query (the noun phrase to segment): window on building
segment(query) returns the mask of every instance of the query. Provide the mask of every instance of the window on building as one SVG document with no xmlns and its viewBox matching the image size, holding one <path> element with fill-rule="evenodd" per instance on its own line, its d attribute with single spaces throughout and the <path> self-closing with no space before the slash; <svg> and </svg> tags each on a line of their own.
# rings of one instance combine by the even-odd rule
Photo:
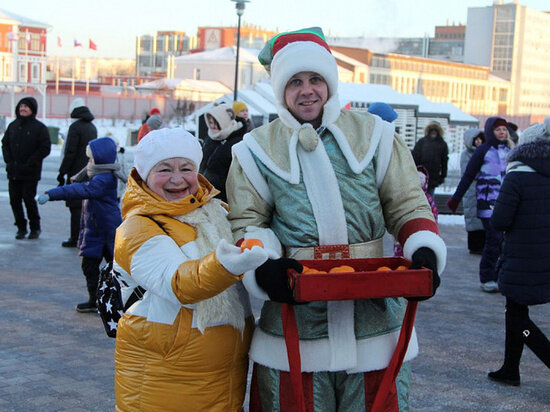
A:
<svg viewBox="0 0 550 412">
<path fill-rule="evenodd" d="M 27 81 L 27 77 L 26 64 L 24 63 L 20 63 L 19 66 L 19 71 L 18 80 L 22 82 L 26 82 Z"/>
<path fill-rule="evenodd" d="M 40 83 L 40 75 L 39 64 L 32 64 L 31 73 L 31 82 L 34 83 Z"/>
<path fill-rule="evenodd" d="M 151 51 L 152 47 L 152 42 L 150 38 L 148 37 L 142 37 L 141 40 L 140 44 L 141 48 L 141 52 L 147 52 Z"/>
</svg>

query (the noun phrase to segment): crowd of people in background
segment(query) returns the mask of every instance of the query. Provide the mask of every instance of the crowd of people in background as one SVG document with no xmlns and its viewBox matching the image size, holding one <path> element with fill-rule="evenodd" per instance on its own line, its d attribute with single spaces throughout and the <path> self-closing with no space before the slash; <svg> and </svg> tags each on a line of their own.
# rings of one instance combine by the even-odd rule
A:
<svg viewBox="0 0 550 412">
<path fill-rule="evenodd" d="M 41 228 L 38 204 L 64 199 L 70 212 L 70 236 L 60 245 L 78 248 L 88 297 L 75 307 L 78 312 L 97 312 L 97 287 L 102 261 L 113 263 L 128 287 L 136 283 L 147 292 L 127 310 L 119 323 L 116 350 L 115 388 L 117 407 L 122 410 L 178 408 L 182 401 L 192 410 L 239 411 L 244 401 L 249 358 L 254 362 L 250 411 L 283 409 L 294 398 L 280 316 L 286 303 L 294 306 L 300 345 L 308 348 L 300 361 L 313 384 L 303 395 L 306 403 L 332 403 L 342 410 L 364 410 L 371 405 L 396 343 L 407 301 L 401 298 L 296 304 L 288 282 L 287 269 L 302 271 L 300 260 L 313 258 L 330 246 L 338 245 L 345 256 L 359 258 L 382 257 L 382 238 L 387 231 L 395 237 L 394 255 L 409 258 L 412 268 L 426 267 L 432 270 L 434 295 L 446 262 L 446 247 L 438 233 L 435 191 L 447 178 L 449 153 L 443 126 L 431 121 L 411 152 L 394 128 L 398 113 L 384 101 L 371 104 L 367 113 L 339 109 L 337 65 L 319 27 L 277 35 L 259 54 L 260 63 L 269 68 L 279 118 L 256 129 L 244 101 L 214 103 L 203 113 L 208 135 L 201 140 L 180 128 L 170 128 L 157 107 L 150 110 L 138 132 L 133 169 L 125 161 L 125 150 L 110 136 L 98 137 L 93 115 L 80 97 L 73 100 L 69 109 L 72 122 L 65 138 L 56 186 L 36 195 L 43 159 L 50 155 L 51 143 L 47 127 L 36 119 L 38 104 L 32 96 L 21 99 L 1 142 L 9 183 L 9 194 L 17 238 L 39 239 Z M 482 292 L 501 292 L 506 298 L 504 359 L 502 367 L 487 376 L 494 381 L 519 386 L 521 352 L 526 345 L 550 368 L 550 342 L 529 317 L 529 306 L 550 302 L 550 271 L 547 258 L 550 242 L 550 118 L 519 133 L 517 126 L 496 115 L 486 120 L 484 130 L 472 128 L 464 132 L 460 182 L 445 204 L 455 214 L 462 201 L 468 250 L 480 256 L 479 277 Z M 418 354 L 415 336 L 385 406 L 389 411 L 408 408 L 410 361 Z M 255 328 L 247 293 L 264 301 L 259 324 Z M 234 245 L 249 237 L 262 240 L 264 248 L 243 249 Z M 357 396 L 359 386 L 374 396 Z"/>
</svg>

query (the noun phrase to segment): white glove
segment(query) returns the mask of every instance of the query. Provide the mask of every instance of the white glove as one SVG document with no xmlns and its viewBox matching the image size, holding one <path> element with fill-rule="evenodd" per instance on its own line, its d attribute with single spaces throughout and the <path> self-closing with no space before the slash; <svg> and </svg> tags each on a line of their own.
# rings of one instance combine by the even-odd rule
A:
<svg viewBox="0 0 550 412">
<path fill-rule="evenodd" d="M 216 251 L 216 255 L 220 263 L 230 272 L 235 275 L 240 275 L 248 271 L 254 270 L 265 262 L 268 258 L 267 252 L 262 248 L 258 246 L 255 246 L 250 249 L 241 250 L 241 248 L 230 244 L 223 238 L 218 244 Z"/>
<path fill-rule="evenodd" d="M 46 202 L 50 200 L 50 198 L 48 194 L 47 193 L 43 193 L 36 196 L 36 199 L 40 205 L 42 205 L 46 203 Z"/>
</svg>

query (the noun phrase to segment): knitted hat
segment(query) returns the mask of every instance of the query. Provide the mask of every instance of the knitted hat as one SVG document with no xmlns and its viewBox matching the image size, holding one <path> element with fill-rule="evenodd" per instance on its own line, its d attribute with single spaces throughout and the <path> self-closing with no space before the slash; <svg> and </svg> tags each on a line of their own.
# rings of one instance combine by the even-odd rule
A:
<svg viewBox="0 0 550 412">
<path fill-rule="evenodd" d="M 258 55 L 259 61 L 271 75 L 271 83 L 277 103 L 278 114 L 283 122 L 293 128 L 299 128 L 299 123 L 288 113 L 284 97 L 286 86 L 291 77 L 300 72 L 309 71 L 317 73 L 323 77 L 328 86 L 328 95 L 329 99 L 325 105 L 322 124 L 332 123 L 338 117 L 340 108 L 337 97 L 338 83 L 338 67 L 320 27 L 312 27 L 296 31 L 281 33 L 270 40 Z"/>
<path fill-rule="evenodd" d="M 523 131 L 519 138 L 519 144 L 528 143 L 538 138 L 550 138 L 550 116 L 545 119 L 543 123 L 535 124 L 529 127 Z"/>
<path fill-rule="evenodd" d="M 384 120 L 390 123 L 397 119 L 398 115 L 392 107 L 386 103 L 380 102 L 375 102 L 370 104 L 367 111 L 380 117 Z"/>
<path fill-rule="evenodd" d="M 157 114 L 153 114 L 155 115 L 150 116 L 148 120 L 146 122 L 150 130 L 155 130 L 159 129 L 162 125 L 163 122 L 161 116 Z"/>
<path fill-rule="evenodd" d="M 248 108 L 244 102 L 238 101 L 234 101 L 232 106 L 233 112 L 237 115 L 243 110 L 249 109 Z"/>
<path fill-rule="evenodd" d="M 161 113 L 159 109 L 157 108 L 152 108 L 149 113 L 150 116 L 157 114 L 160 115 Z"/>
<path fill-rule="evenodd" d="M 242 123 L 235 120 L 235 114 L 232 108 L 223 103 L 213 106 L 205 112 L 205 117 L 212 116 L 216 120 L 221 130 L 211 130 L 209 126 L 208 133 L 209 137 L 213 140 L 219 141 L 224 140 L 234 131 L 239 129 L 242 127 Z M 208 126 L 208 120 L 206 117 L 207 124 Z"/>
<path fill-rule="evenodd" d="M 81 107 L 85 106 L 85 102 L 84 99 L 80 98 L 74 98 L 71 103 L 70 106 L 69 111 L 71 114 L 73 110 L 79 107 Z"/>
<path fill-rule="evenodd" d="M 171 158 L 182 157 L 191 160 L 196 167 L 197 172 L 203 156 L 201 146 L 197 138 L 188 132 L 181 128 L 176 128 L 172 129 L 166 128 L 155 130 L 150 132 L 141 139 L 137 145 L 134 157 L 134 166 L 141 177 L 145 181 L 151 170 L 157 163 L 163 160 Z"/>
<path fill-rule="evenodd" d="M 499 118 L 494 122 L 493 126 L 493 130 L 500 126 L 504 126 L 507 127 L 507 123 L 505 119 Z"/>
</svg>

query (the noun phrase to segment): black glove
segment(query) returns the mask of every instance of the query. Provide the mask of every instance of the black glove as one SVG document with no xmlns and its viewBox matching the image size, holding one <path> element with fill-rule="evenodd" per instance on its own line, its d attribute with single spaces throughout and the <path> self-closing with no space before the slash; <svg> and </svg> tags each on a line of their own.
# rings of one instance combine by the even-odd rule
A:
<svg viewBox="0 0 550 412">
<path fill-rule="evenodd" d="M 435 293 L 440 284 L 440 278 L 437 271 L 437 259 L 434 251 L 426 247 L 422 247 L 413 253 L 412 258 L 410 269 L 420 269 L 423 267 L 432 270 L 432 280 L 433 292 L 432 297 Z M 429 297 L 410 297 L 406 299 L 413 301 L 421 301 L 431 298 Z"/>
<path fill-rule="evenodd" d="M 59 182 L 58 187 L 60 186 L 63 186 L 65 184 L 65 180 L 64 175 L 60 173 L 61 174 L 58 174 L 57 178 L 58 184 Z"/>
<path fill-rule="evenodd" d="M 261 288 L 268 294 L 270 300 L 281 303 L 285 303 L 296 304 L 288 280 L 287 269 L 293 269 L 300 273 L 303 269 L 303 266 L 297 260 L 289 258 L 281 258 L 277 259 L 269 259 L 263 264 L 256 269 L 255 273 L 256 281 Z"/>
</svg>

